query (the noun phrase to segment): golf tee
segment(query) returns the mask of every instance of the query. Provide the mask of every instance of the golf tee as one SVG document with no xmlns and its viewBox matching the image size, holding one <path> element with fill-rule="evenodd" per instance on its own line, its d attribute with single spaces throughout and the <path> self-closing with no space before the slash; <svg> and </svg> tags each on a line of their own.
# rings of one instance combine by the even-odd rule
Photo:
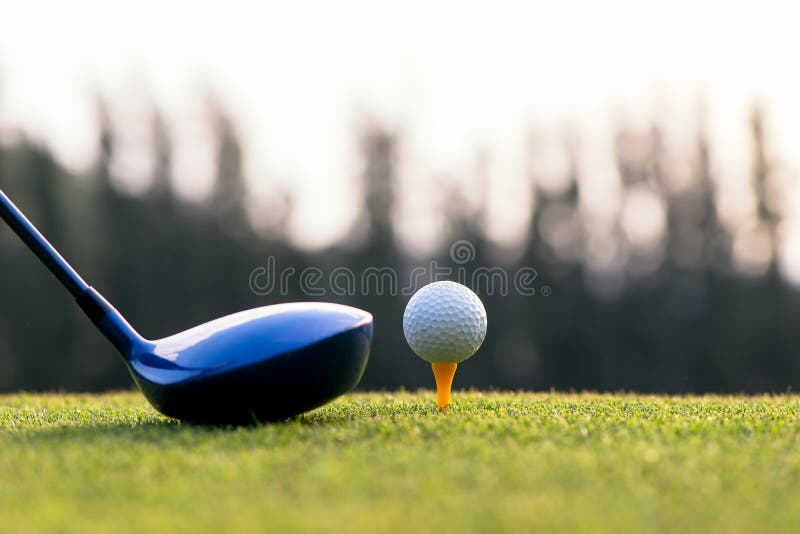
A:
<svg viewBox="0 0 800 534">
<path fill-rule="evenodd" d="M 450 401 L 452 383 L 457 366 L 457 363 L 445 363 L 433 362 L 432 367 L 437 387 L 437 407 L 447 412 Z"/>
</svg>

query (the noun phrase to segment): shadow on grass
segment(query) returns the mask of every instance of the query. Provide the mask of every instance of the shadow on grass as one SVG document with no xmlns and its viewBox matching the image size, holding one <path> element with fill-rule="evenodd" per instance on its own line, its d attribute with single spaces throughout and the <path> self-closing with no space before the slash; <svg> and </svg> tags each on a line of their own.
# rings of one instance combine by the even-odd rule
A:
<svg viewBox="0 0 800 534">
<path fill-rule="evenodd" d="M 297 439 L 302 439 L 311 427 L 331 427 L 347 423 L 355 417 L 342 414 L 337 416 L 315 417 L 305 413 L 285 420 L 272 422 L 262 422 L 246 425 L 216 425 L 192 424 L 172 419 L 164 419 L 133 422 L 124 420 L 107 422 L 94 422 L 66 421 L 37 425 L 33 423 L 17 424 L 16 428 L 8 428 L 0 430 L 0 443 L 29 445 L 66 443 L 81 444 L 96 444 L 101 441 L 110 444 L 171 446 L 170 447 L 192 447 L 206 439 L 212 439 L 222 436 L 235 436 L 238 443 L 249 442 L 256 444 L 261 442 L 267 433 L 275 432 L 292 434 L 292 430 L 299 430 Z"/>
<path fill-rule="evenodd" d="M 0 441 L 22 443 L 68 441 L 87 442 L 99 440 L 122 441 L 132 444 L 191 444 L 193 440 L 235 434 L 237 438 L 251 436 L 254 441 L 273 433 L 279 433 L 291 439 L 295 435 L 300 439 L 317 429 L 344 427 L 356 422 L 363 423 L 378 419 L 439 415 L 434 403 L 398 398 L 390 395 L 377 401 L 353 397 L 344 402 L 333 402 L 311 411 L 278 421 L 256 421 L 242 425 L 216 425 L 189 423 L 166 417 L 149 407 L 133 413 L 115 408 L 104 409 L 95 407 L 84 410 L 72 407 L 64 410 L 50 408 L 49 413 L 43 416 L 39 410 L 13 408 L 0 415 Z"/>
</svg>

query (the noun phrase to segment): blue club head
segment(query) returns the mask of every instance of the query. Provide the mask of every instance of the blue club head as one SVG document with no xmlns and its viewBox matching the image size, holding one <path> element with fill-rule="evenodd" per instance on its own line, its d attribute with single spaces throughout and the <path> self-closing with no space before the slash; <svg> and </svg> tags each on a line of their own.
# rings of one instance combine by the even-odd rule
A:
<svg viewBox="0 0 800 534">
<path fill-rule="evenodd" d="M 373 320 L 371 314 L 359 309 L 331 303 L 289 303 L 262 307 L 226 316 L 154 342 L 133 335 L 121 315 L 109 313 L 97 324 L 119 348 L 135 381 L 152 405 L 166 415 L 193 423 L 214 424 L 244 424 L 280 420 L 320 406 L 356 386 L 366 366 L 372 337 Z"/>
<path fill-rule="evenodd" d="M 355 387 L 364 371 L 372 338 L 372 316 L 365 311 L 341 305 L 321 303 L 298 303 L 273 305 L 233 314 L 157 341 L 143 339 L 127 322 L 94 288 L 90 287 L 0 189 L 0 216 L 71 294 L 90 319 L 121 353 L 135 381 L 152 405 L 164 414 L 190 422 L 214 424 L 242 424 L 283 419 L 319 406 Z"/>
</svg>

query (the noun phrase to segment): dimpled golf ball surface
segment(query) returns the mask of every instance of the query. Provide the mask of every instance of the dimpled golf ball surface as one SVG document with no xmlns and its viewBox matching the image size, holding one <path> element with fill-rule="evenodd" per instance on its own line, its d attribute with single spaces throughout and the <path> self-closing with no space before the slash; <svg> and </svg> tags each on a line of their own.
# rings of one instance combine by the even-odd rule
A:
<svg viewBox="0 0 800 534">
<path fill-rule="evenodd" d="M 443 281 L 430 284 L 422 288 L 413 295 L 405 310 L 403 321 L 404 334 L 412 350 L 422 359 L 431 362 L 460 363 L 474 354 L 480 346 L 486 334 L 487 320 L 485 308 L 477 295 L 464 285 L 449 281 Z"/>
</svg>

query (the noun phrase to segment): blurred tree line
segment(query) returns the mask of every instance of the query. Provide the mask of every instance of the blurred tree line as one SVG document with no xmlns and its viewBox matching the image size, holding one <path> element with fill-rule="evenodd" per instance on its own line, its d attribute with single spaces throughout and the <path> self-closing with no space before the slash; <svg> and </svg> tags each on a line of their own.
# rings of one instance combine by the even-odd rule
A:
<svg viewBox="0 0 800 534">
<path fill-rule="evenodd" d="M 538 294 L 482 294 L 489 315 L 489 334 L 478 356 L 462 365 L 456 385 L 499 388 L 631 390 L 659 392 L 750 391 L 788 390 L 800 381 L 800 332 L 792 324 L 800 311 L 800 294 L 779 274 L 778 263 L 787 184 L 778 179 L 770 159 L 763 112 L 754 108 L 750 123 L 753 157 L 750 194 L 755 207 L 750 239 L 744 239 L 722 221 L 709 140 L 701 130 L 688 154 L 675 156 L 658 124 L 644 131 L 619 128 L 614 137 L 614 156 L 621 183 L 621 208 L 602 224 L 587 211 L 576 138 L 564 143 L 568 164 L 560 188 L 548 187 L 531 171 L 530 190 L 533 206 L 525 247 L 512 259 L 500 254 L 484 234 L 485 206 L 464 202 L 458 187 L 448 191 L 442 211 L 447 221 L 447 237 L 436 260 L 450 266 L 449 245 L 456 240 L 467 240 L 474 245 L 474 259 L 464 266 L 469 277 L 477 267 L 498 266 L 510 272 L 527 265 L 537 269 Z M 342 265 L 359 274 L 369 267 L 395 267 L 404 273 L 431 260 L 412 257 L 399 245 L 394 229 L 398 192 L 398 135 L 373 124 L 358 132 L 363 161 L 361 214 L 353 239 L 319 252 L 306 252 L 284 237 L 292 203 L 284 190 L 275 192 L 276 205 L 282 206 L 267 229 L 255 230 L 247 215 L 248 188 L 243 169 L 243 155 L 235 124 L 220 106 L 212 106 L 210 122 L 215 137 L 216 169 L 213 191 L 204 203 L 185 202 L 174 194 L 170 127 L 158 112 L 151 119 L 153 166 L 152 186 L 139 196 L 121 192 L 112 170 L 117 144 L 112 118 L 100 104 L 99 159 L 92 170 L 77 177 L 61 167 L 45 146 L 25 138 L 0 146 L 0 185 L 88 280 L 112 301 L 145 336 L 156 338 L 240 309 L 290 300 L 314 300 L 293 284 L 288 295 L 254 293 L 247 284 L 252 271 L 270 256 L 299 272 L 313 265 L 327 273 Z M 0 390 L 76 389 L 93 390 L 129 387 L 130 378 L 112 348 L 94 329 L 63 290 L 7 228 L 0 230 Z M 376 318 L 375 340 L 362 389 L 432 386 L 429 366 L 412 355 L 403 338 L 401 318 L 408 296 L 372 293 L 319 297 L 368 309 Z M 626 218 L 626 206 L 663 211 L 663 227 L 652 233 Z M 762 268 L 742 268 L 736 253 L 746 257 L 755 250 Z M 688 169 L 676 186 L 676 168 Z"/>
</svg>

